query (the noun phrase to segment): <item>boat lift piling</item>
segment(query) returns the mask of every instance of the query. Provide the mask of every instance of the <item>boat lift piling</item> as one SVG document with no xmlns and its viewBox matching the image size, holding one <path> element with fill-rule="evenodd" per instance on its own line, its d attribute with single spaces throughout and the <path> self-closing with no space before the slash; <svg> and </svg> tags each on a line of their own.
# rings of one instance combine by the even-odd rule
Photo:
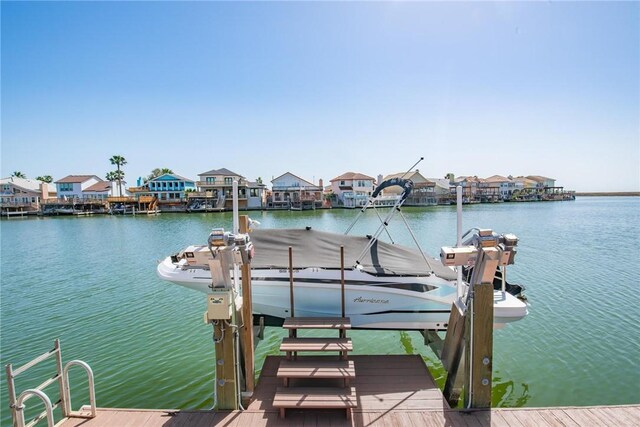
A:
<svg viewBox="0 0 640 427">
<path fill-rule="evenodd" d="M 223 229 L 214 229 L 208 238 L 208 249 L 211 254 L 209 266 L 212 281 L 210 286 L 211 290 L 207 297 L 208 304 L 204 322 L 213 324 L 216 361 L 216 409 L 227 410 L 241 410 L 243 398 L 252 393 L 254 388 L 254 366 L 253 343 L 250 263 L 253 255 L 253 247 L 247 234 L 239 234 L 225 233 Z M 238 266 L 242 266 L 242 297 L 238 296 L 237 275 L 231 280 L 230 271 L 239 270 Z M 242 228 L 248 230 L 248 219 L 245 215 L 242 219 Z"/>
<path fill-rule="evenodd" d="M 456 407 L 463 388 L 464 390 L 464 409 L 491 408 L 491 395 L 493 352 L 493 303 L 494 293 L 493 282 L 497 269 L 513 263 L 517 238 L 512 235 L 497 236 L 492 230 L 480 229 L 473 240 L 474 245 L 457 247 L 442 247 L 441 258 L 444 265 L 460 267 L 465 266 L 474 267 L 464 303 L 461 297 L 457 298 L 452 305 L 447 331 L 441 356 L 443 366 L 448 373 L 443 395 L 451 407 Z"/>
</svg>

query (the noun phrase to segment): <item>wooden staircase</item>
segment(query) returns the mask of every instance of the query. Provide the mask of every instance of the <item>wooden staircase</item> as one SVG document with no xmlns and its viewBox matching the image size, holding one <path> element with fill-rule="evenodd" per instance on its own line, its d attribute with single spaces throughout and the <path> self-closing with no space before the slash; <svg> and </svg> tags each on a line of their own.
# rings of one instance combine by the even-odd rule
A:
<svg viewBox="0 0 640 427">
<path fill-rule="evenodd" d="M 279 387 L 274 397 L 273 406 L 280 409 L 280 415 L 284 418 L 286 409 L 300 409 L 304 408 L 315 409 L 345 409 L 347 418 L 351 416 L 351 408 L 357 407 L 357 399 L 355 387 L 349 387 L 349 381 L 355 378 L 355 367 L 353 361 L 347 360 L 348 352 L 353 350 L 351 339 L 346 337 L 346 330 L 351 328 L 350 319 L 345 317 L 335 318 L 294 317 L 285 319 L 283 327 L 289 331 L 289 338 L 284 338 L 280 347 L 280 351 L 286 352 L 286 360 L 281 361 L 276 376 L 283 379 L 284 387 Z M 303 386 L 290 387 L 290 379 L 325 380 L 342 380 L 342 387 L 335 387 Z M 320 338 L 298 337 L 298 331 L 304 329 L 339 330 L 339 338 Z M 297 352 L 338 352 L 338 358 L 331 356 L 314 357 L 298 356 Z"/>
</svg>

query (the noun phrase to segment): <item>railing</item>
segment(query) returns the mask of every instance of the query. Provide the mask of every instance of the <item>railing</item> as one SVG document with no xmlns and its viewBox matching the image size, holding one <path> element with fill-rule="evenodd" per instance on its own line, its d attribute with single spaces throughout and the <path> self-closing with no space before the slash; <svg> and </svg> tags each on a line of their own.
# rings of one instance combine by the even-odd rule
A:
<svg viewBox="0 0 640 427">
<path fill-rule="evenodd" d="M 19 368 L 14 370 L 11 363 L 6 365 L 6 371 L 9 400 L 9 404 L 12 414 L 14 427 L 31 427 L 46 417 L 48 426 L 54 427 L 53 411 L 61 405 L 62 415 L 66 417 L 94 418 L 96 414 L 96 407 L 94 381 L 93 373 L 90 367 L 84 362 L 77 360 L 70 361 L 63 369 L 60 342 L 56 338 L 53 349 L 41 355 Z M 89 390 L 91 411 L 89 415 L 83 412 L 71 410 L 70 393 L 68 374 L 69 367 L 77 365 L 83 367 L 87 373 L 89 384 Z M 18 375 L 52 356 L 56 358 L 57 374 L 36 387 L 23 391 L 16 399 L 15 379 Z M 45 410 L 39 414 L 27 424 L 24 415 L 25 401 L 34 396 L 39 397 L 45 405 Z M 47 387 L 58 381 L 60 399 L 52 404 L 50 398 L 42 391 Z"/>
</svg>

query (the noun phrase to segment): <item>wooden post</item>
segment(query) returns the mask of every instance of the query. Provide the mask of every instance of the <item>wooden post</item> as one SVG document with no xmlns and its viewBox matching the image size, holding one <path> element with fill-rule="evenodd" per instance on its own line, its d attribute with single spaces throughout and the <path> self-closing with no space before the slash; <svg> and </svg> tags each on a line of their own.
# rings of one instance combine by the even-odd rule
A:
<svg viewBox="0 0 640 427">
<path fill-rule="evenodd" d="M 455 408 L 458 403 L 464 381 L 464 371 L 463 366 L 464 360 L 463 356 L 465 346 L 464 342 L 465 320 L 465 313 L 460 305 L 455 302 L 452 305 L 444 346 L 442 352 L 441 358 L 443 366 L 448 373 L 443 393 L 445 398 L 451 407 Z"/>
<path fill-rule="evenodd" d="M 250 264 L 243 264 L 241 268 L 243 306 L 242 304 L 242 316 L 243 326 L 240 335 L 243 351 L 244 368 L 246 385 L 245 391 L 252 393 L 255 387 L 254 370 L 254 347 L 253 326 L 252 303 L 251 274 L 251 268 Z M 249 220 L 247 215 L 240 215 L 240 233 L 249 233 Z"/>
<path fill-rule="evenodd" d="M 225 324 L 223 320 L 219 320 L 214 326 L 214 337 L 221 340 L 215 343 L 216 371 L 216 387 L 217 405 L 215 409 L 226 410 L 237 410 L 237 384 L 235 380 L 235 356 L 236 358 L 234 343 L 233 332 L 232 328 Z"/>
<path fill-rule="evenodd" d="M 341 245 L 340 250 L 341 272 L 341 317 L 344 318 L 346 317 L 345 308 L 345 291 L 344 268 L 344 247 L 345 246 Z M 340 329 L 339 335 L 342 339 L 346 337 L 346 329 Z M 346 352 L 343 357 L 346 358 Z"/>
<path fill-rule="evenodd" d="M 290 313 L 291 317 L 295 317 L 294 308 L 294 302 L 293 281 L 293 269 L 292 252 L 292 248 L 290 245 L 289 250 L 289 268 L 290 290 Z"/>
<path fill-rule="evenodd" d="M 472 297 L 467 308 L 465 331 L 466 342 L 465 365 L 471 373 L 465 375 L 465 395 L 464 404 L 465 408 L 491 408 L 491 402 L 493 347 L 493 281 L 500 257 L 500 251 L 494 247 L 485 247 L 478 252 L 478 259 L 472 275 L 471 286 Z"/>
<path fill-rule="evenodd" d="M 344 246 L 341 246 L 340 249 L 341 272 L 341 318 L 345 318 L 345 290 L 344 267 Z"/>
</svg>

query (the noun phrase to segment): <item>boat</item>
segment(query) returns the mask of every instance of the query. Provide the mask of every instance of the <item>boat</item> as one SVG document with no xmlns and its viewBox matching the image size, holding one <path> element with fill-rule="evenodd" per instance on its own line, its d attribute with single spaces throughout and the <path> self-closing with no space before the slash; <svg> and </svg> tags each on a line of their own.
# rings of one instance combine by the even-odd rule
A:
<svg viewBox="0 0 640 427">
<path fill-rule="evenodd" d="M 468 281 L 459 280 L 454 269 L 443 264 L 440 259 L 428 257 L 423 251 L 381 241 L 378 237 L 390 219 L 399 209 L 392 209 L 374 235 L 360 237 L 347 234 L 353 225 L 343 234 L 315 230 L 310 227 L 303 229 L 256 229 L 249 234 L 255 251 L 251 264 L 253 311 L 255 316 L 263 316 L 267 325 L 282 324 L 283 319 L 290 316 L 289 246 L 292 248 L 292 256 L 295 315 L 307 317 L 339 317 L 341 313 L 341 267 L 340 248 L 344 247 L 345 308 L 354 329 L 431 330 L 446 330 L 452 303 L 469 289 Z M 208 263 L 212 258 L 208 245 L 193 245 L 160 261 L 157 267 L 158 278 L 205 293 L 211 292 L 212 279 Z M 494 280 L 494 325 L 498 327 L 524 318 L 528 313 L 528 304 L 520 297 L 523 287 L 506 283 L 503 272 L 498 271 Z M 373 199 L 385 185 L 402 185 L 406 189 L 394 207 L 399 208 L 411 190 L 413 183 L 395 178 L 391 184 L 381 183 L 372 195 Z M 480 229 L 472 229 L 465 237 L 465 242 L 482 244 L 478 238 Z M 511 245 L 518 244 L 514 235 L 507 235 Z M 496 242 L 506 237 L 493 233 Z M 464 272 L 469 278 L 472 271 L 470 266 Z M 358 215 L 369 207 L 368 202 Z"/>
</svg>

